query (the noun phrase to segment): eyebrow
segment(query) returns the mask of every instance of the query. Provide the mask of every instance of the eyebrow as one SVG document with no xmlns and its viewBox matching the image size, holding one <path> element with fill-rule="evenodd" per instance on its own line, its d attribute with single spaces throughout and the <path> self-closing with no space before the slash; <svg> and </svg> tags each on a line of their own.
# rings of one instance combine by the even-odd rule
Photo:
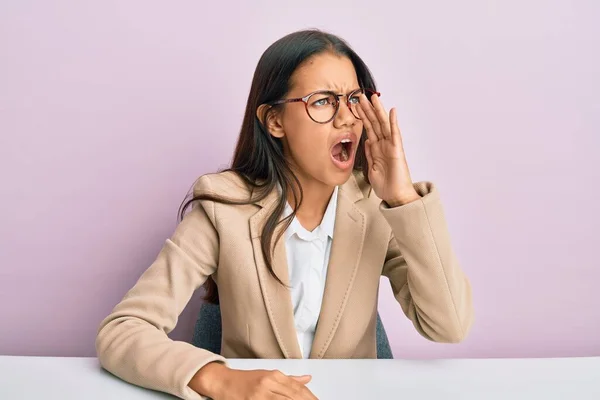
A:
<svg viewBox="0 0 600 400">
<path fill-rule="evenodd" d="M 359 89 L 360 87 L 360 85 L 358 85 L 346 91 L 337 89 L 330 86 L 325 86 L 324 88 L 312 90 L 309 92 L 326 91 L 330 91 L 338 94 L 342 93 L 344 94 L 348 94 L 355 90 Z"/>
</svg>

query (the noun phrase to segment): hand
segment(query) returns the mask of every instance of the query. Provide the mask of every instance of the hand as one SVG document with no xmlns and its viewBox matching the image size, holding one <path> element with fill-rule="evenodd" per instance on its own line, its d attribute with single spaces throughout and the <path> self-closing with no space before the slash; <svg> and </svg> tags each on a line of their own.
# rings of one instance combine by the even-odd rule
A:
<svg viewBox="0 0 600 400">
<path fill-rule="evenodd" d="M 358 110 L 359 116 L 364 125 L 368 138 L 365 143 L 365 151 L 367 159 L 369 179 L 373 190 L 378 197 L 393 207 L 405 204 L 420 198 L 413 185 L 410 175 L 402 143 L 401 135 L 398 126 L 396 109 L 392 107 L 389 117 L 378 96 L 374 94 L 371 98 L 371 103 L 363 93 L 360 99 Z"/>
<path fill-rule="evenodd" d="M 261 399 L 317 400 L 313 393 L 305 386 L 311 379 L 310 375 L 294 376 L 288 376 L 277 370 L 272 371 L 262 370 L 241 370 L 231 369 L 222 364 L 214 362 L 208 364 L 199 370 L 188 385 L 195 391 L 214 400 L 240 400 Z"/>
</svg>

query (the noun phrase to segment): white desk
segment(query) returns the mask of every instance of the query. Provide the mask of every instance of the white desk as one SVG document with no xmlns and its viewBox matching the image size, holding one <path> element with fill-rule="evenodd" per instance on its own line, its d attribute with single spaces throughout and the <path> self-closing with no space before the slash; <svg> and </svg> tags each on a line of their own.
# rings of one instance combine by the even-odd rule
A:
<svg viewBox="0 0 600 400">
<path fill-rule="evenodd" d="M 244 369 L 279 369 L 288 374 L 313 374 L 313 380 L 308 386 L 321 400 L 382 399 L 430 400 L 535 399 L 578 399 L 600 399 L 600 357 L 588 358 L 542 359 L 499 359 L 445 360 L 426 361 L 406 360 L 230 360 L 232 367 Z M 96 358 L 10 357 L 0 355 L 0 400 L 23 399 L 59 399 L 63 400 L 80 399 L 121 399 L 128 400 L 161 399 L 174 399 L 168 395 L 143 389 L 123 382 L 100 368 Z"/>
</svg>

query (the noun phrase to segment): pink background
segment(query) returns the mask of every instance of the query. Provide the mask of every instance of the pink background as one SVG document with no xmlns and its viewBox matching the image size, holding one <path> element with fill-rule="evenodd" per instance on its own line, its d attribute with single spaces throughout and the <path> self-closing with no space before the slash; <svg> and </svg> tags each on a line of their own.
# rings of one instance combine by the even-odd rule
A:
<svg viewBox="0 0 600 400">
<path fill-rule="evenodd" d="M 0 354 L 93 356 L 96 327 L 151 262 L 175 226 L 177 208 L 195 178 L 229 164 L 256 62 L 268 45 L 288 32 L 305 27 L 320 27 L 346 37 L 373 70 L 386 107 L 397 106 L 408 159 L 414 180 L 433 180 L 441 190 L 455 248 L 473 285 L 477 318 L 470 337 L 460 345 L 433 344 L 418 336 L 393 299 L 387 281 L 383 281 L 380 308 L 396 357 L 523 357 L 600 355 L 600 267 L 597 256 L 600 221 L 600 73 L 600 2 L 591 1 L 539 1 L 367 2 L 337 1 L 295 2 L 33 1 L 0 2 Z M 199 303 L 197 295 L 183 314 L 172 337 L 189 340 Z"/>
</svg>

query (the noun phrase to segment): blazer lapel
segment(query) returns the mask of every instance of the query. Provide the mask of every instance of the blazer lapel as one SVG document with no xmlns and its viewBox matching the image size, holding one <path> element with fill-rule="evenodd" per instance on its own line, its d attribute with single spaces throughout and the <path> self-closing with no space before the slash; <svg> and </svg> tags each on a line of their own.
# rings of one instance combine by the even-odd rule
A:
<svg viewBox="0 0 600 400">
<path fill-rule="evenodd" d="M 262 253 L 260 237 L 265 223 L 269 216 L 273 212 L 278 195 L 277 188 L 264 199 L 256 203 L 262 208 L 250 218 L 249 223 L 254 257 L 262 294 L 270 322 L 279 346 L 285 358 L 303 358 L 297 339 L 292 302 L 289 289 L 274 279 L 268 270 Z M 285 284 L 289 286 L 289 277 L 285 244 L 285 236 L 282 236 L 275 246 L 272 261 L 272 266 L 275 273 Z M 275 230 L 273 237 L 272 244 L 283 229 L 283 224 L 279 224 Z"/>
<path fill-rule="evenodd" d="M 323 358 L 328 347 L 336 331 L 353 285 L 362 251 L 366 229 L 365 215 L 354 203 L 365 197 L 352 174 L 348 181 L 340 187 L 334 229 L 334 237 L 331 250 L 322 305 L 320 314 L 311 351 L 310 358 Z"/>
</svg>

